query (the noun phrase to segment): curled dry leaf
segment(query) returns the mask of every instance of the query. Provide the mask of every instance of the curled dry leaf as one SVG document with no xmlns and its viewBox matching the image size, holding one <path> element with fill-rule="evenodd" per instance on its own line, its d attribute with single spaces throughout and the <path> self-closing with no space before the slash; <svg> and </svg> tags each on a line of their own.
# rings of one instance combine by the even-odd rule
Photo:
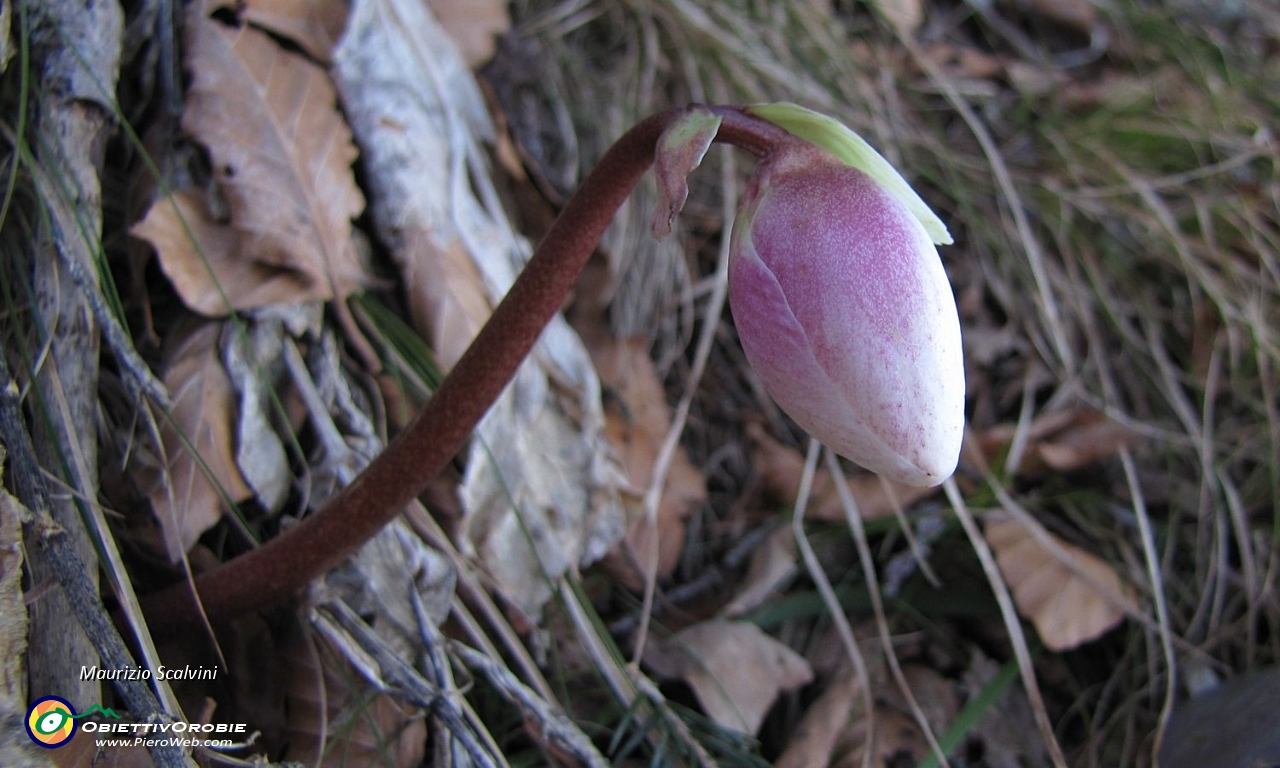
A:
<svg viewBox="0 0 1280 768">
<path fill-rule="evenodd" d="M 141 481 L 163 532 L 166 549 L 171 561 L 177 562 L 203 533 L 219 521 L 225 509 L 224 494 L 232 501 L 239 502 L 252 497 L 252 492 L 236 465 L 232 430 L 235 423 L 235 394 L 222 362 L 219 346 L 222 323 L 210 323 L 201 327 L 180 343 L 167 357 L 163 379 L 172 396 L 172 419 L 161 420 L 160 435 L 165 459 L 163 471 L 140 469 Z"/>
<path fill-rule="evenodd" d="M 1137 432 L 1111 419 L 1104 412 L 1091 408 L 1078 408 L 1070 410 L 1049 412 L 1035 418 L 1025 432 L 1025 444 L 1014 468 L 1019 477 L 1038 477 L 1052 471 L 1063 472 L 1075 471 L 1113 456 L 1121 449 L 1135 445 L 1141 437 Z M 979 436 L 977 443 L 986 461 L 1005 454 L 1018 432 L 1016 425 L 1001 425 L 985 431 Z"/>
<path fill-rule="evenodd" d="M 243 4 L 243 17 L 256 25 L 294 42 L 318 62 L 328 63 L 345 26 L 350 4 L 345 0 L 238 0 L 234 1 L 218 2 L 214 7 L 224 7 L 239 3 Z"/>
<path fill-rule="evenodd" d="M 628 520 L 627 534 L 609 555 L 608 563 L 614 573 L 627 588 L 639 591 L 644 588 L 644 565 L 653 532 L 644 518 L 643 499 L 653 479 L 654 465 L 671 425 L 671 411 L 649 354 L 647 341 L 643 338 L 613 339 L 599 325 L 594 329 L 582 329 L 602 384 L 610 394 L 611 405 L 605 411 L 605 435 L 621 464 L 630 490 L 624 497 Z M 704 478 L 682 447 L 676 447 L 658 504 L 655 529 L 658 540 L 658 578 L 669 576 L 677 564 L 684 541 L 685 520 L 706 498 Z"/>
<path fill-rule="evenodd" d="M 860 701 L 860 692 L 852 672 L 846 668 L 840 675 L 831 680 L 820 696 L 806 709 L 785 750 L 775 762 L 775 768 L 806 768 L 829 765 L 838 740 Z"/>
<path fill-rule="evenodd" d="M 1135 595 L 1132 587 L 1121 579 L 1111 567 L 1098 557 L 1048 534 L 1065 559 L 1060 559 L 1037 539 L 1024 525 L 1001 514 L 989 516 L 985 522 L 985 537 L 995 553 L 1001 574 L 1013 592 L 1018 612 L 1032 621 L 1046 647 L 1056 651 L 1064 651 L 1094 639 L 1117 625 L 1125 615 L 1124 604 L 1132 604 Z"/>
<path fill-rule="evenodd" d="M 770 534 L 763 544 L 753 552 L 743 581 L 730 603 L 723 610 L 723 615 L 730 617 L 741 616 L 762 605 L 781 590 L 798 571 L 796 542 L 790 526 L 780 526 Z"/>
<path fill-rule="evenodd" d="M 187 28 L 188 65 L 193 77 L 182 126 L 208 149 L 219 191 L 230 207 L 230 223 L 222 227 L 192 192 L 157 201 L 133 232 L 156 246 L 162 267 L 187 305 L 208 317 L 226 315 L 229 307 L 241 311 L 280 301 L 341 300 L 370 282 L 353 236 L 352 221 L 363 210 L 364 200 L 350 167 L 357 154 L 349 129 L 336 108 L 336 94 L 325 72 L 301 56 L 283 50 L 265 34 L 247 26 L 232 30 L 212 20 L 194 17 Z"/>
<path fill-rule="evenodd" d="M 793 689 L 813 681 L 813 670 L 805 659 L 752 624 L 715 619 L 694 625 L 659 643 L 648 645 L 644 660 L 662 677 L 683 679 L 691 687 L 707 715 L 720 726 L 751 734 L 756 733 L 769 709 L 781 692 Z"/>
<path fill-rule="evenodd" d="M 799 451 L 781 444 L 767 435 L 759 425 L 753 424 L 747 426 L 747 434 L 755 448 L 753 455 L 754 465 L 759 473 L 764 490 L 779 500 L 789 504 L 794 502 L 799 490 L 804 461 Z M 896 504 L 904 508 L 935 493 L 939 488 L 921 488 L 888 481 L 876 475 L 864 473 L 845 477 L 862 519 L 874 519 L 892 515 Z M 845 516 L 839 496 L 828 472 L 821 469 L 816 472 L 813 482 L 811 499 L 805 516 L 811 519 L 843 521 Z"/>
</svg>

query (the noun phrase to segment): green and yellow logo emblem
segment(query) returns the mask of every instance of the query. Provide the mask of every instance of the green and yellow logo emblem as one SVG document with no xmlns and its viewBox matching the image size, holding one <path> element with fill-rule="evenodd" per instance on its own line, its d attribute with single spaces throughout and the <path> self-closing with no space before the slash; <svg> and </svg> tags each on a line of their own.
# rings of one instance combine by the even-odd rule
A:
<svg viewBox="0 0 1280 768">
<path fill-rule="evenodd" d="M 34 743 L 46 748 L 54 748 L 62 746 L 72 739 L 77 727 L 76 712 L 70 703 L 58 696 L 45 696 L 34 702 L 27 713 L 26 722 L 26 731 Z"/>
</svg>

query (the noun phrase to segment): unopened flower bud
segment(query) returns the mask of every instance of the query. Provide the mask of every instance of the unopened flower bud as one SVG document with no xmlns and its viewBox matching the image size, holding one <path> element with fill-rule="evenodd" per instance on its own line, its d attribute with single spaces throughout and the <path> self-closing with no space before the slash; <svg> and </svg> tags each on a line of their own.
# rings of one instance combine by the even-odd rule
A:
<svg viewBox="0 0 1280 768">
<path fill-rule="evenodd" d="M 759 165 L 740 207 L 731 242 L 729 293 L 732 313 L 746 357 L 771 395 L 796 423 L 838 453 L 893 480 L 917 486 L 937 485 L 955 471 L 963 435 L 965 390 L 959 321 L 953 294 L 933 241 L 951 242 L 944 226 L 884 159 L 842 125 L 792 105 L 771 105 L 750 111 L 794 133 L 798 141 L 781 146 Z M 843 144 L 857 148 L 852 157 L 835 145 Z"/>
</svg>

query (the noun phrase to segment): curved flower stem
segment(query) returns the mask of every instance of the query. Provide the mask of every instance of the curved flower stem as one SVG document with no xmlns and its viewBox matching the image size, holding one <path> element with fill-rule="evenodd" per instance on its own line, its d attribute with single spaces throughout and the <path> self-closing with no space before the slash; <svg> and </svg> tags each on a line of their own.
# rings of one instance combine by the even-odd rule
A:
<svg viewBox="0 0 1280 768">
<path fill-rule="evenodd" d="M 202 614 L 215 623 L 284 601 L 353 553 L 401 511 L 460 450 L 473 429 L 507 384 L 549 320 L 561 308 L 576 279 L 617 210 L 652 163 L 657 143 L 664 131 L 687 112 L 677 108 L 651 116 L 631 129 L 609 149 L 567 204 L 504 299 L 418 416 L 351 482 L 318 511 L 265 544 L 195 578 L 193 587 L 200 597 L 198 610 L 190 583 L 178 584 L 142 600 L 154 633 L 166 634 L 200 621 Z M 736 145 L 762 158 L 790 135 L 775 125 L 750 116 L 737 107 L 711 107 L 723 119 L 716 141 Z"/>
</svg>

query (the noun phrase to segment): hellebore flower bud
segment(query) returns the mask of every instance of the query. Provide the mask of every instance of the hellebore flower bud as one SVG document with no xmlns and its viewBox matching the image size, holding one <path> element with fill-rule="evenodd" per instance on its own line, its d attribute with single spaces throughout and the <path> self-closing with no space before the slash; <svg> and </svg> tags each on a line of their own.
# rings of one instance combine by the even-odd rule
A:
<svg viewBox="0 0 1280 768">
<path fill-rule="evenodd" d="M 733 317 L 748 360 L 773 398 L 802 428 L 840 454 L 895 481 L 918 486 L 937 485 L 955 470 L 963 436 L 964 378 L 960 331 L 955 301 L 933 241 L 951 242 L 944 226 L 884 159 L 853 133 L 834 121 L 790 104 L 748 108 L 749 113 L 779 125 L 797 137 L 762 160 L 743 199 L 732 235 L 728 290 Z"/>
</svg>

